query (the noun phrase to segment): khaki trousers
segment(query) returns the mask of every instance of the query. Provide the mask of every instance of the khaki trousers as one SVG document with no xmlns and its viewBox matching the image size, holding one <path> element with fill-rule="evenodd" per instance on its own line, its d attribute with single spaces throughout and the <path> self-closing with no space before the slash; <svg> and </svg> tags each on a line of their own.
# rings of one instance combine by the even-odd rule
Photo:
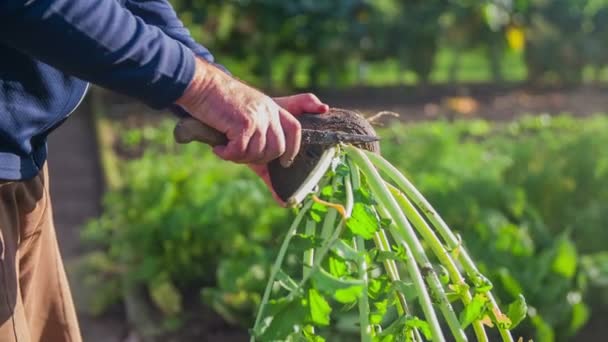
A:
<svg viewBox="0 0 608 342">
<path fill-rule="evenodd" d="M 52 210 L 50 200 L 47 167 L 35 179 L 19 182 L 0 182 L 0 342 L 28 342 L 41 341 L 45 342 L 82 341 L 69 287 L 58 247 L 52 216 Z"/>
</svg>

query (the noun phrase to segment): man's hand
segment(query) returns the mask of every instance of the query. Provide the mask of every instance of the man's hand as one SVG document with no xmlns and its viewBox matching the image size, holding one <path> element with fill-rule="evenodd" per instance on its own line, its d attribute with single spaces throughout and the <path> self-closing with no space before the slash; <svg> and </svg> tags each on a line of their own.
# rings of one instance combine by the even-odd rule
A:
<svg viewBox="0 0 608 342">
<path fill-rule="evenodd" d="M 318 114 L 322 114 L 328 111 L 329 107 L 318 99 L 315 95 L 308 93 L 302 94 L 274 98 L 274 101 L 280 106 L 295 116 L 305 113 Z M 266 164 L 249 164 L 249 167 L 260 177 L 261 177 L 272 193 L 273 197 L 279 204 L 284 205 L 284 203 L 275 192 L 272 186 L 269 175 L 268 169 Z"/>
<path fill-rule="evenodd" d="M 299 151 L 301 136 L 301 126 L 294 116 L 304 113 L 326 113 L 330 108 L 312 94 L 301 94 L 273 99 L 235 79 L 226 74 L 212 65 L 198 59 L 194 78 L 181 98 L 175 102 L 191 115 L 206 124 L 226 134 L 229 142 L 226 146 L 215 147 L 214 152 L 222 159 L 239 163 L 249 164 L 252 170 L 262 178 L 272 192 L 275 199 L 280 203 L 283 203 L 274 192 L 271 185 L 266 165 L 269 161 L 279 158 L 282 166 L 289 166 Z"/>
<path fill-rule="evenodd" d="M 286 166 L 290 165 L 298 152 L 301 136 L 300 124 L 287 109 L 283 108 L 269 97 L 255 89 L 231 77 L 212 65 L 198 59 L 194 78 L 182 97 L 175 103 L 181 106 L 195 118 L 225 134 L 230 142 L 225 146 L 214 147 L 214 151 L 220 158 L 238 163 L 255 164 L 265 164 L 279 157 L 282 165 Z M 289 97 L 278 100 L 288 108 L 297 109 L 303 101 L 304 97 L 296 99 Z M 317 105 L 309 105 L 301 110 L 319 110 L 319 106 L 328 107 L 317 100 Z"/>
</svg>

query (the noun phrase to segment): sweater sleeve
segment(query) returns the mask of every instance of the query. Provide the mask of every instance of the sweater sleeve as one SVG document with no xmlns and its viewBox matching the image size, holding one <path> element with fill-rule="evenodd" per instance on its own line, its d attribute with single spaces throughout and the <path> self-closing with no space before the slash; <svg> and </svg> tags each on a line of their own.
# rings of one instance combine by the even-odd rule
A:
<svg viewBox="0 0 608 342">
<path fill-rule="evenodd" d="M 139 99 L 155 108 L 164 108 L 170 105 L 181 96 L 193 77 L 194 71 L 194 52 L 211 56 L 203 47 L 192 49 L 175 39 L 158 27 L 150 25 L 114 0 L 0 0 L 0 43 L 21 51 L 41 61 L 67 73 L 126 95 Z"/>
<path fill-rule="evenodd" d="M 214 57 L 207 48 L 196 42 L 191 35 L 189 31 L 178 17 L 174 9 L 168 0 L 126 0 L 125 7 L 131 11 L 135 15 L 143 19 L 146 23 L 160 28 L 166 34 L 183 44 L 195 53 L 198 57 L 216 65 L 218 67 L 228 73 L 228 70 L 222 65 L 215 63 Z"/>
</svg>

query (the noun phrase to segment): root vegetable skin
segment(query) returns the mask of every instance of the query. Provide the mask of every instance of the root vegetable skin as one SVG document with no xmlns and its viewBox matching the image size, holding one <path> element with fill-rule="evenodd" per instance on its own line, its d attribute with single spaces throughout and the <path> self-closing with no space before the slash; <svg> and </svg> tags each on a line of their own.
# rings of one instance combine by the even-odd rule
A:
<svg viewBox="0 0 608 342">
<path fill-rule="evenodd" d="M 287 168 L 282 167 L 277 159 L 268 164 L 268 168 L 273 188 L 277 194 L 283 201 L 287 201 L 296 191 L 314 168 L 323 152 L 327 147 L 316 145 L 305 145 L 303 144 L 292 165 Z M 298 116 L 302 128 L 320 130 L 336 131 L 355 134 L 371 135 L 375 136 L 376 133 L 371 124 L 361 115 L 353 111 L 336 108 L 332 108 L 328 113 L 319 115 L 311 114 L 305 114 Z M 378 142 L 364 143 L 356 146 L 375 153 L 380 153 L 380 146 Z"/>
</svg>

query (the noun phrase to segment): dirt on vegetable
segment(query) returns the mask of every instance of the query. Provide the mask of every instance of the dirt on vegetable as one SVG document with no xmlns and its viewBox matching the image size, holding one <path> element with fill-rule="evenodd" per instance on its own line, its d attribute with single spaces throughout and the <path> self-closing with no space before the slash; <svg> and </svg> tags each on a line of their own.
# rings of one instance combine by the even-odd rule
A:
<svg viewBox="0 0 608 342">
<path fill-rule="evenodd" d="M 281 199 L 285 202 L 295 192 L 314 168 L 325 149 L 330 146 L 312 145 L 302 145 L 299 153 L 290 167 L 286 168 L 282 167 L 277 159 L 269 164 L 268 167 L 272 182 L 273 187 Z M 355 134 L 370 135 L 375 136 L 376 132 L 370 123 L 363 116 L 356 112 L 348 110 L 336 108 L 332 108 L 329 113 L 321 115 L 305 114 L 298 117 L 303 129 L 309 129 L 334 131 Z M 371 143 L 363 143 L 356 146 L 370 151 L 380 153 L 380 146 L 379 142 L 373 142 Z"/>
</svg>

